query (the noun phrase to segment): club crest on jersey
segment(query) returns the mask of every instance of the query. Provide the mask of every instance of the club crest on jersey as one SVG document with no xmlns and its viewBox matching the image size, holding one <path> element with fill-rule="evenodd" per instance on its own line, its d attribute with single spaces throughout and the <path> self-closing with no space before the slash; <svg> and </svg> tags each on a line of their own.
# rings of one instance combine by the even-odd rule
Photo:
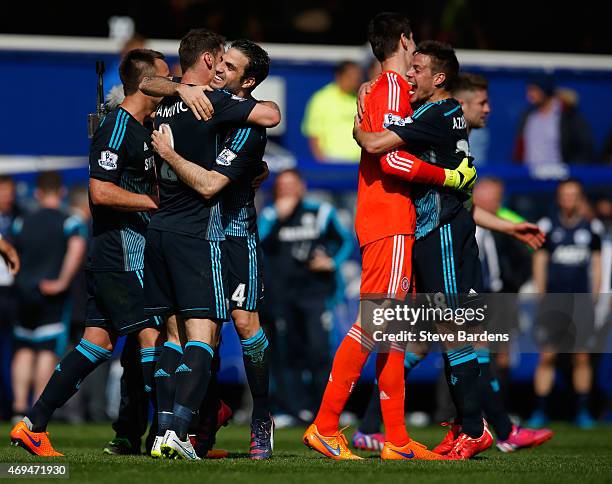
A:
<svg viewBox="0 0 612 484">
<path fill-rule="evenodd" d="M 230 150 L 226 148 L 218 155 L 216 159 L 216 163 L 219 165 L 226 166 L 230 166 L 232 161 L 236 158 L 236 154 Z"/>
<path fill-rule="evenodd" d="M 100 157 L 98 161 L 99 166 L 105 170 L 109 171 L 118 169 L 118 155 L 108 150 L 101 152 Z"/>
</svg>

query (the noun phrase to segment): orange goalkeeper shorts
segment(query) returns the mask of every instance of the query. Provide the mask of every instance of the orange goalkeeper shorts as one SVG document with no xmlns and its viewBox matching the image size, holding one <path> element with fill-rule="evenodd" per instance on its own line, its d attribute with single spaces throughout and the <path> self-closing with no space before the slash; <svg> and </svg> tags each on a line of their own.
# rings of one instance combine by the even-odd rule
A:
<svg viewBox="0 0 612 484">
<path fill-rule="evenodd" d="M 362 261 L 362 271 L 360 293 L 361 299 L 374 299 L 387 298 L 403 301 L 410 291 L 412 278 L 412 256 L 414 241 L 414 235 L 396 235 L 383 238 L 366 245 L 361 249 Z"/>
</svg>

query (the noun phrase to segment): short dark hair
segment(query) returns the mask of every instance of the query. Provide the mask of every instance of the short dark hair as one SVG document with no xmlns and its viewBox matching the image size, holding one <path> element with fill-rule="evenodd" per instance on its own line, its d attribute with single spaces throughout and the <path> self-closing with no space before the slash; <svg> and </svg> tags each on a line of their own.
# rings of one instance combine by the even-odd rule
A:
<svg viewBox="0 0 612 484">
<path fill-rule="evenodd" d="M 243 39 L 232 41 L 230 47 L 239 50 L 248 60 L 248 64 L 245 68 L 241 81 L 251 77 L 255 79 L 255 87 L 268 77 L 270 66 L 270 58 L 267 52 L 259 45 L 249 40 Z"/>
<path fill-rule="evenodd" d="M 459 64 L 454 50 L 451 45 L 443 42 L 429 40 L 419 43 L 416 49 L 415 54 L 419 53 L 430 57 L 432 62 L 432 70 L 438 73 L 443 72 L 447 78 L 439 87 L 443 88 L 449 91 L 453 89 L 459 73 Z"/>
<path fill-rule="evenodd" d="M 334 73 L 336 76 L 341 75 L 346 71 L 351 68 L 355 67 L 356 68 L 361 69 L 361 67 L 357 62 L 349 60 L 345 60 L 336 65 L 335 70 L 334 68 Z"/>
<path fill-rule="evenodd" d="M 62 188 L 62 178 L 59 172 L 55 171 L 50 171 L 46 172 L 43 172 L 38 175 L 36 181 L 36 188 L 41 191 L 45 193 L 58 193 Z"/>
<path fill-rule="evenodd" d="M 371 19 L 368 25 L 368 37 L 374 56 L 381 62 L 385 60 L 389 57 L 396 51 L 397 45 L 403 33 L 408 39 L 412 32 L 409 19 L 399 13 L 391 12 L 382 12 Z"/>
<path fill-rule="evenodd" d="M 457 94 L 461 92 L 473 92 L 483 90 L 485 91 L 488 90 L 488 80 L 484 77 L 478 74 L 470 73 L 460 73 L 457 77 L 456 81 L 453 87 L 453 94 Z"/>
<path fill-rule="evenodd" d="M 162 60 L 166 57 L 160 52 L 148 49 L 134 49 L 127 52 L 120 64 L 119 69 L 120 78 L 122 82 L 124 94 L 127 96 L 136 93 L 139 89 L 139 85 L 143 78 L 149 76 L 155 76 L 155 60 L 158 59 Z"/>
<path fill-rule="evenodd" d="M 225 38 L 221 35 L 206 29 L 191 29 L 181 40 L 179 48 L 179 59 L 183 75 L 187 69 L 195 65 L 200 56 L 205 52 L 209 52 L 216 55 L 225 43 Z"/>
</svg>

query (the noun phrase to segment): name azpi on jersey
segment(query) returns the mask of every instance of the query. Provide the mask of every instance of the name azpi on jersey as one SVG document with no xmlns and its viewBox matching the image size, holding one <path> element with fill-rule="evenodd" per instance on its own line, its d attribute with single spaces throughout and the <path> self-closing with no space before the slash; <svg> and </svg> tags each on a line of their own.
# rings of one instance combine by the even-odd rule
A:
<svg viewBox="0 0 612 484">
<path fill-rule="evenodd" d="M 156 115 L 164 118 L 171 117 L 177 114 L 182 112 L 186 112 L 189 110 L 182 101 L 178 101 L 170 106 L 160 106 L 156 112 Z"/>
<path fill-rule="evenodd" d="M 453 117 L 453 129 L 466 129 L 466 122 L 464 116 L 461 116 L 457 117 Z"/>
</svg>

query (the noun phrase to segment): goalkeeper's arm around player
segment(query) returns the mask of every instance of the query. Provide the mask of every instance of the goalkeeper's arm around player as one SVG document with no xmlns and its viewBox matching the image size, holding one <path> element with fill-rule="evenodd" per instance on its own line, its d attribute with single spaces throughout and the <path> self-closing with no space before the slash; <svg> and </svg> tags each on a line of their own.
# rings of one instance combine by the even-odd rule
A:
<svg viewBox="0 0 612 484">
<path fill-rule="evenodd" d="M 373 153 L 387 152 L 380 157 L 381 170 L 386 174 L 399 177 L 410 182 L 449 187 L 458 190 L 471 191 L 477 178 L 476 169 L 473 165 L 471 157 L 465 157 L 456 169 L 448 169 L 430 164 L 405 151 L 394 149 L 405 143 L 397 134 L 390 131 L 386 131 L 375 133 L 366 132 L 360 128 L 358 119 L 356 116 L 353 134 L 355 139 L 364 150 Z"/>
</svg>

